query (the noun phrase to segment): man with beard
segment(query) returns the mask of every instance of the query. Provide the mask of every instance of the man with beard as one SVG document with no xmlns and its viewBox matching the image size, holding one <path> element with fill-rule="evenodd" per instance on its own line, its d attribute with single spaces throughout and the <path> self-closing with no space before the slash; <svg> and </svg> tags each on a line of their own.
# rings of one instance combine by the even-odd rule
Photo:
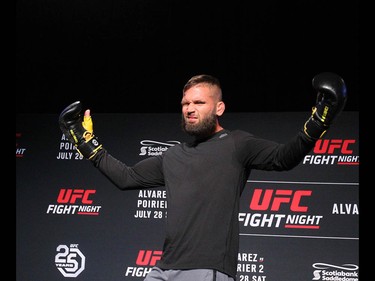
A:
<svg viewBox="0 0 375 281">
<path fill-rule="evenodd" d="M 240 197 L 252 169 L 272 171 L 285 171 L 297 166 L 306 154 L 313 148 L 316 141 L 322 137 L 334 119 L 343 109 L 347 98 L 345 83 L 338 75 L 331 73 L 322 73 L 313 78 L 313 86 L 317 92 L 317 102 L 304 126 L 285 144 L 259 138 L 247 132 L 239 130 L 230 131 L 223 128 L 218 119 L 225 112 L 225 105 L 222 99 L 222 90 L 218 79 L 209 75 L 198 75 L 191 78 L 184 86 L 182 100 L 182 129 L 188 134 L 194 137 L 194 142 L 184 143 L 171 147 L 161 155 L 148 158 L 137 163 L 133 166 L 129 166 L 110 155 L 94 135 L 90 113 L 87 109 L 82 117 L 80 102 L 76 102 L 67 107 L 61 114 L 59 120 L 61 130 L 76 147 L 84 157 L 91 160 L 94 165 L 121 190 L 149 188 L 165 186 L 168 200 L 168 212 L 165 238 L 162 257 L 145 278 L 145 281 L 167 280 L 182 281 L 205 281 L 209 280 L 232 281 L 236 279 L 237 262 L 239 247 L 239 222 L 238 217 Z"/>
</svg>

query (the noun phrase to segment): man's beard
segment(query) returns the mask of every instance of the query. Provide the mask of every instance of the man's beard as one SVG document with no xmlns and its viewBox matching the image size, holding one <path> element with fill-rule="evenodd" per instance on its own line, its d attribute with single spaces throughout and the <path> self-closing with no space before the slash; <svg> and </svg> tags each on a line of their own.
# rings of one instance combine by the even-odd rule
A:
<svg viewBox="0 0 375 281">
<path fill-rule="evenodd" d="M 181 123 L 183 131 L 190 135 L 200 139 L 205 138 L 210 136 L 215 132 L 216 128 L 217 116 L 213 113 L 209 115 L 209 116 L 202 120 L 202 122 L 195 124 L 186 123 L 184 116 L 182 114 L 182 123 Z"/>
</svg>

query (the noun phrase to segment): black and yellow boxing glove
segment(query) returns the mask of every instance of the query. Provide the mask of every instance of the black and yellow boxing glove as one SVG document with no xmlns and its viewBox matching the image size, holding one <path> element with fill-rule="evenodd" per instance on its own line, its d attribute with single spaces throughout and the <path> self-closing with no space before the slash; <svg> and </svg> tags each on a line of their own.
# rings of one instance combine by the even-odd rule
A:
<svg viewBox="0 0 375 281">
<path fill-rule="evenodd" d="M 102 150 L 102 145 L 99 141 L 97 137 L 93 133 L 93 123 L 88 109 L 82 117 L 82 107 L 80 101 L 76 101 L 65 108 L 61 113 L 59 117 L 59 125 L 61 130 L 71 143 L 73 143 L 82 156 L 87 159 L 91 159 L 101 148 Z"/>
<path fill-rule="evenodd" d="M 313 78 L 312 83 L 313 88 L 317 91 L 316 105 L 312 109 L 312 113 L 309 119 L 304 123 L 304 132 L 310 139 L 316 140 L 323 137 L 327 130 L 333 122 L 341 113 L 347 101 L 347 89 L 344 80 L 337 74 L 329 72 L 325 72 L 317 75 Z"/>
</svg>

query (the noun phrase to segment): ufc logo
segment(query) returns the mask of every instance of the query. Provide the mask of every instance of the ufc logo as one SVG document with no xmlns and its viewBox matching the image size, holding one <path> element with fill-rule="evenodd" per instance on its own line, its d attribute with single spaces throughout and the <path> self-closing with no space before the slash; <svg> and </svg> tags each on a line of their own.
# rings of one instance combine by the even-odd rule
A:
<svg viewBox="0 0 375 281">
<path fill-rule="evenodd" d="M 140 266 L 153 266 L 155 265 L 157 261 L 161 259 L 162 251 L 141 250 L 140 250 L 137 257 L 136 264 Z"/>
<path fill-rule="evenodd" d="M 72 204 L 76 203 L 77 199 L 81 199 L 82 204 L 92 204 L 93 200 L 90 200 L 89 197 L 91 194 L 95 194 L 96 190 L 73 189 L 72 189 L 61 189 L 58 196 L 57 201 L 59 203 L 68 203 Z"/>
<path fill-rule="evenodd" d="M 313 192 L 310 190 L 299 190 L 295 191 L 291 190 L 283 190 L 279 189 L 275 191 L 271 189 L 266 189 L 263 194 L 263 189 L 255 189 L 251 200 L 249 208 L 252 210 L 259 210 L 263 211 L 268 210 L 275 211 L 279 211 L 282 204 L 286 204 L 290 206 L 290 210 L 294 212 L 307 212 L 308 208 L 307 206 L 302 206 L 301 201 L 302 197 L 306 196 L 310 196 Z"/>
<path fill-rule="evenodd" d="M 314 147 L 313 152 L 316 154 L 323 154 L 327 153 L 328 154 L 332 154 L 336 151 L 338 151 L 342 153 L 343 154 L 352 154 L 353 150 L 348 147 L 356 142 L 355 141 L 354 139 L 347 140 L 337 139 L 328 140 L 330 139 L 319 139 L 316 143 Z"/>
</svg>

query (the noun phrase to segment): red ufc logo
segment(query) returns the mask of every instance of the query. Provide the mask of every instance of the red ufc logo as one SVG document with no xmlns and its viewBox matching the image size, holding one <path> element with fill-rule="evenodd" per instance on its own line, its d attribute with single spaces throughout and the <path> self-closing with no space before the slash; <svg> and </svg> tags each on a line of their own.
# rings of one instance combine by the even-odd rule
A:
<svg viewBox="0 0 375 281">
<path fill-rule="evenodd" d="M 279 189 L 275 191 L 271 189 L 266 189 L 263 194 L 263 189 L 255 189 L 250 204 L 249 208 L 252 210 L 260 210 L 264 211 L 266 210 L 279 211 L 281 204 L 286 204 L 290 205 L 290 210 L 296 212 L 307 212 L 308 208 L 307 206 L 301 206 L 301 200 L 303 196 L 310 196 L 313 192 L 310 190 L 298 190 L 293 192 L 293 190 L 283 190 Z M 260 199 L 263 195 L 263 200 Z"/>
<path fill-rule="evenodd" d="M 77 199 L 81 199 L 82 204 L 92 204 L 93 201 L 89 199 L 89 195 L 96 193 L 96 190 L 92 190 L 74 189 L 61 189 L 58 196 L 57 201 L 59 203 L 68 203 L 72 204 L 76 203 Z"/>
<path fill-rule="evenodd" d="M 340 152 L 343 154 L 352 154 L 353 150 L 348 147 L 356 142 L 355 141 L 354 139 L 345 140 L 339 139 L 331 139 L 333 140 L 325 139 L 319 139 L 316 143 L 314 147 L 313 152 L 316 154 L 326 154 L 324 153 L 330 154 L 334 154 L 335 150 Z"/>
<path fill-rule="evenodd" d="M 140 266 L 153 266 L 155 265 L 157 261 L 161 259 L 162 251 L 143 250 L 140 250 L 137 257 L 136 264 Z"/>
</svg>

